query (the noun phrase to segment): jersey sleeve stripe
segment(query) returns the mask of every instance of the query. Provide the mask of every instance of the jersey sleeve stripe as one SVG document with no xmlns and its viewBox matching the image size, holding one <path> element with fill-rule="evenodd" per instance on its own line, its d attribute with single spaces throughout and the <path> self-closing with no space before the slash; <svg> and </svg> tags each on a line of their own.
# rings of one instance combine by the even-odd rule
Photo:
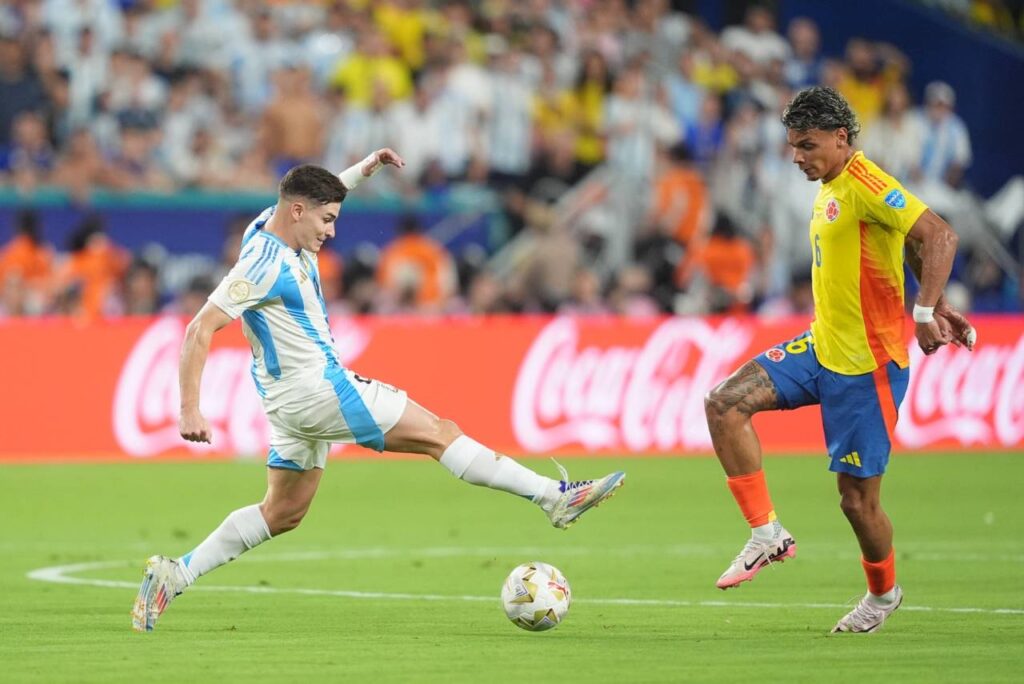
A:
<svg viewBox="0 0 1024 684">
<path fill-rule="evenodd" d="M 887 181 L 874 173 L 866 166 L 859 159 L 854 165 L 855 169 L 859 175 L 865 178 L 874 184 L 878 186 L 880 191 L 888 185 Z"/>
<path fill-rule="evenodd" d="M 254 281 L 254 275 L 258 270 L 260 266 L 266 258 L 270 248 L 269 242 L 264 241 L 260 255 L 256 262 L 247 270 L 245 275 L 250 281 Z"/>
<path fill-rule="evenodd" d="M 851 168 L 857 171 L 862 175 L 875 181 L 880 183 L 885 184 L 885 181 L 868 167 L 862 160 L 858 159 L 851 164 Z"/>
<path fill-rule="evenodd" d="M 274 264 L 279 251 L 279 246 L 272 243 L 266 259 L 263 264 L 254 276 L 253 282 L 259 282 L 264 278 Z"/>
<path fill-rule="evenodd" d="M 879 186 L 871 181 L 856 174 L 851 172 L 851 176 L 860 182 L 872 192 L 872 194 L 880 194 L 884 188 Z"/>
<path fill-rule="evenodd" d="M 849 169 L 851 176 L 859 181 L 875 194 L 880 193 L 885 187 L 884 182 L 867 172 L 866 170 L 855 165 L 851 165 Z"/>
</svg>

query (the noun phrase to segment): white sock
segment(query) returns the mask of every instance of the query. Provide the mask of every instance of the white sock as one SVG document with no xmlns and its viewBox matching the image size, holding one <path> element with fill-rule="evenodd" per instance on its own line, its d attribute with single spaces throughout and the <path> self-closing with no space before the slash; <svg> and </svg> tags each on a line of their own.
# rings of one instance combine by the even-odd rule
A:
<svg viewBox="0 0 1024 684">
<path fill-rule="evenodd" d="M 466 436 L 462 434 L 444 451 L 439 462 L 457 477 L 469 483 L 512 493 L 543 505 L 547 501 L 550 490 L 558 491 L 559 483 L 536 473 L 511 458 L 501 455 Z"/>
<path fill-rule="evenodd" d="M 896 598 L 896 588 L 895 586 L 887 592 L 881 595 L 877 595 L 871 594 L 871 596 L 877 603 L 882 604 L 889 604 L 893 602 Z"/>
<path fill-rule="evenodd" d="M 763 525 L 752 528 L 752 537 L 760 541 L 770 541 L 776 538 L 781 532 L 782 528 L 781 524 L 777 519 Z"/>
<path fill-rule="evenodd" d="M 184 578 L 189 586 L 200 576 L 216 568 L 233 560 L 246 551 L 271 538 L 270 531 L 257 503 L 230 513 L 217 529 L 213 532 L 191 552 L 186 554 L 178 560 Z"/>
</svg>

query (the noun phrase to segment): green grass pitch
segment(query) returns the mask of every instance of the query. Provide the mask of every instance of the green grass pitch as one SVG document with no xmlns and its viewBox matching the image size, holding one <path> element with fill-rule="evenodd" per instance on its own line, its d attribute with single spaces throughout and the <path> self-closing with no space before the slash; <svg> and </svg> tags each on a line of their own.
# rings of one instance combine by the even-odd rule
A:
<svg viewBox="0 0 1024 684">
<path fill-rule="evenodd" d="M 616 497 L 566 532 L 552 529 L 541 512 L 518 498 L 461 483 L 430 461 L 331 461 L 311 513 L 300 527 L 207 576 L 169 607 L 153 634 L 132 633 L 129 613 L 144 559 L 153 552 L 180 555 L 199 541 L 230 511 L 261 497 L 265 471 L 257 462 L 0 466 L 0 682 L 431 681 L 669 682 L 823 681 L 960 682 L 1021 681 L 1024 650 L 1024 454 L 896 456 L 883 487 L 883 500 L 895 523 L 899 578 L 907 593 L 904 605 L 877 634 L 828 636 L 827 631 L 865 589 L 857 547 L 838 506 L 835 484 L 823 458 L 769 458 L 765 466 L 777 511 L 800 545 L 797 559 L 762 571 L 755 581 L 726 593 L 713 584 L 748 534 L 714 459 L 568 459 L 569 471 L 581 478 L 623 467 L 627 484 Z M 550 562 L 566 573 L 575 601 L 566 621 L 552 632 L 531 635 L 506 621 L 497 596 L 509 569 L 529 559 Z M 78 568 L 44 571 L 41 575 L 89 584 L 54 583 L 28 577 L 33 571 L 70 565 Z M 549 461 L 531 460 L 533 467 L 555 472 Z"/>
</svg>

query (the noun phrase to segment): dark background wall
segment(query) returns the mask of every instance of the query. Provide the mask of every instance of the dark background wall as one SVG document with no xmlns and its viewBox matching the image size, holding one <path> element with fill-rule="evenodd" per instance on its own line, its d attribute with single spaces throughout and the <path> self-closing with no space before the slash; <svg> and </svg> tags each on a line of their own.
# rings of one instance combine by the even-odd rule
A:
<svg viewBox="0 0 1024 684">
<path fill-rule="evenodd" d="M 154 242 L 175 253 L 202 253 L 218 259 L 232 222 L 246 224 L 277 199 L 273 195 L 234 197 L 221 193 L 183 192 L 168 196 L 143 193 L 123 194 L 99 193 L 95 202 L 89 207 L 76 206 L 61 192 L 25 203 L 11 192 L 0 192 L 0 246 L 12 237 L 18 211 L 25 206 L 38 211 L 45 239 L 60 250 L 67 250 L 69 238 L 90 214 L 100 214 L 109 235 L 119 244 L 136 252 Z M 367 242 L 382 246 L 394 238 L 399 221 L 405 213 L 415 214 L 428 229 L 453 213 L 453 207 L 443 203 L 427 203 L 406 207 L 393 203 L 352 200 L 346 203 L 337 236 L 331 241 L 330 248 L 347 255 L 361 243 Z M 463 230 L 446 241 L 449 248 L 456 251 L 469 244 L 488 246 L 495 214 L 487 213 L 468 218 Z"/>
</svg>

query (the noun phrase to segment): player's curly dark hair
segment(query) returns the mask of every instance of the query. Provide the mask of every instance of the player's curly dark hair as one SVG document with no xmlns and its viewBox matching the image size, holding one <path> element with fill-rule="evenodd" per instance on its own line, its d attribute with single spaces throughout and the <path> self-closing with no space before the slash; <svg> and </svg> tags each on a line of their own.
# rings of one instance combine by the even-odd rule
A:
<svg viewBox="0 0 1024 684">
<path fill-rule="evenodd" d="M 336 202 L 343 202 L 347 194 L 347 190 L 337 175 L 323 168 L 315 165 L 306 164 L 294 167 L 287 172 L 280 182 L 279 187 L 280 197 L 301 198 L 308 199 L 320 205 Z"/>
<path fill-rule="evenodd" d="M 788 105 L 782 115 L 782 122 L 787 129 L 802 131 L 814 129 L 833 131 L 839 128 L 846 128 L 848 142 L 852 145 L 860 130 L 860 124 L 845 98 L 832 88 L 816 86 L 800 91 Z"/>
</svg>

